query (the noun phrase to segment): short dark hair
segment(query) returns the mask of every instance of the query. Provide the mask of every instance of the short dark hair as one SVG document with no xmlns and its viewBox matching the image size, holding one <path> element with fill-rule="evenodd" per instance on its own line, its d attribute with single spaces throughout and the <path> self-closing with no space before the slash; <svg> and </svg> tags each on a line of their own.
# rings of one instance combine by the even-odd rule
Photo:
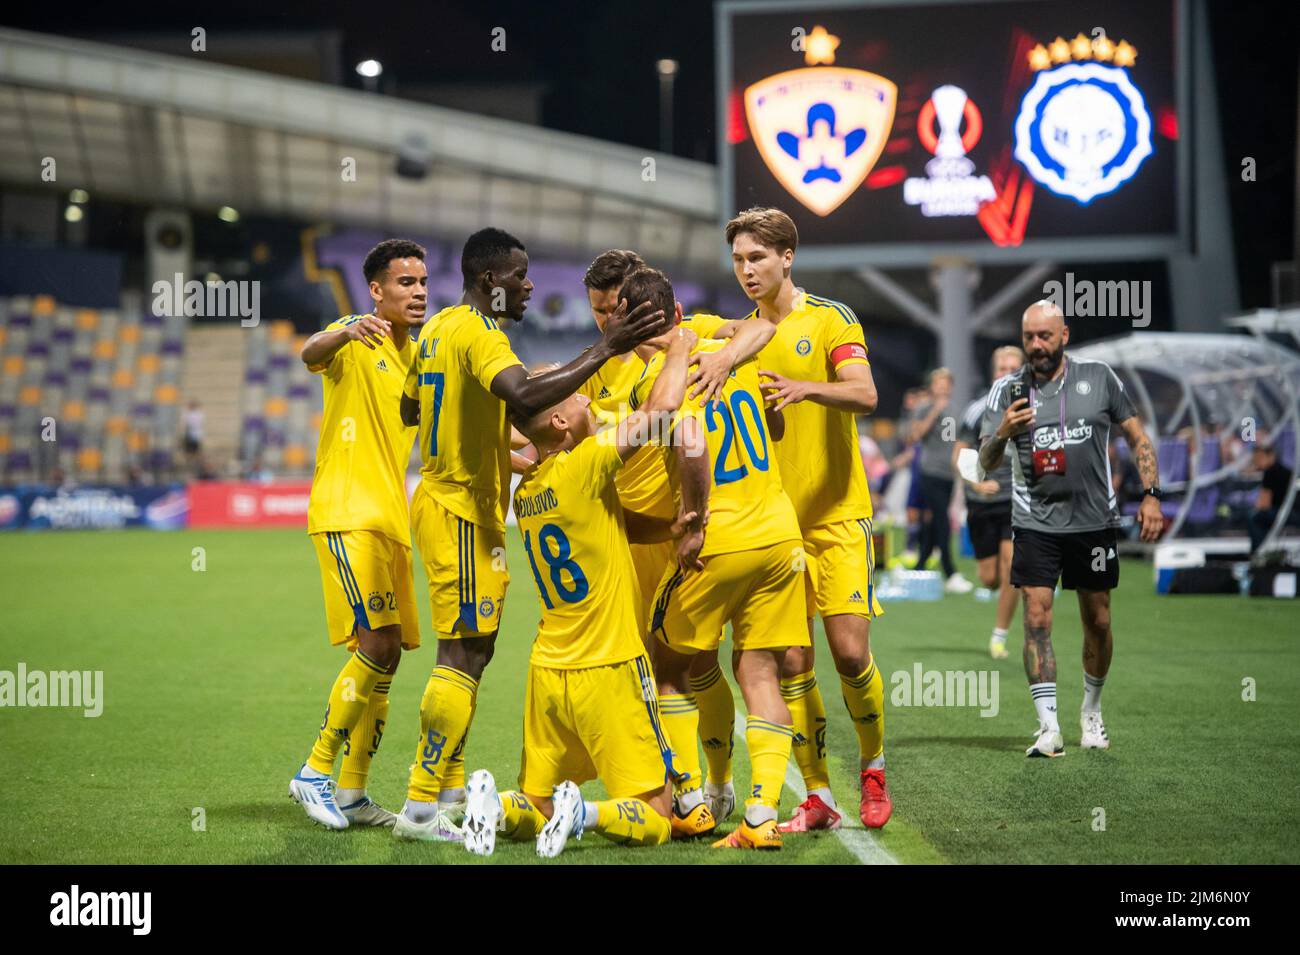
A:
<svg viewBox="0 0 1300 955">
<path fill-rule="evenodd" d="M 411 240 L 393 238 L 382 241 L 368 252 L 363 263 L 363 272 L 367 283 L 373 281 L 386 270 L 391 260 L 402 258 L 416 258 L 423 261 L 427 252 L 423 247 Z"/>
<path fill-rule="evenodd" d="M 526 251 L 525 247 L 519 239 L 504 230 L 490 227 L 478 231 L 469 236 L 462 251 L 461 264 L 464 286 L 467 290 L 479 274 L 495 268 L 515 249 Z"/>
<path fill-rule="evenodd" d="M 619 292 L 619 298 L 627 300 L 629 311 L 644 302 L 650 302 L 654 308 L 661 309 L 665 316 L 673 316 L 675 312 L 675 293 L 668 277 L 660 270 L 644 266 L 631 272 L 625 279 Z"/>
<path fill-rule="evenodd" d="M 590 289 L 603 292 L 621 286 L 626 277 L 634 271 L 646 265 L 638 253 L 630 250 L 614 249 L 602 253 L 596 257 L 588 268 L 583 279 L 584 286 Z"/>
</svg>

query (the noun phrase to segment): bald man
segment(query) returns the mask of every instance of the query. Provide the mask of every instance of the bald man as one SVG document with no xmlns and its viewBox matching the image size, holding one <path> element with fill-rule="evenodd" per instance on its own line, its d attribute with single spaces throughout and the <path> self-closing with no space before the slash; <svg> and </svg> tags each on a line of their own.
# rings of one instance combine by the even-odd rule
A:
<svg viewBox="0 0 1300 955">
<path fill-rule="evenodd" d="M 1025 636 L 1023 659 L 1040 726 L 1026 756 L 1053 757 L 1064 753 L 1056 706 L 1056 664 L 1051 637 L 1054 589 L 1059 578 L 1064 589 L 1076 591 L 1083 629 L 1084 698 L 1081 713 L 1081 748 L 1106 750 L 1110 745 L 1101 715 L 1100 697 L 1112 656 L 1110 593 L 1118 584 L 1117 528 L 1119 521 L 1107 454 L 1112 425 L 1118 425 L 1130 447 L 1146 490 L 1137 517 L 1143 542 L 1157 541 L 1163 526 L 1158 471 L 1154 449 L 1119 378 L 1105 362 L 1065 358 L 1070 331 L 1059 308 L 1049 301 L 1038 301 L 1022 314 L 1022 337 L 1028 365 L 998 380 L 990 391 L 981 428 L 980 464 L 986 472 L 995 472 L 1011 444 L 1013 554 L 1010 581 L 1023 595 Z"/>
</svg>

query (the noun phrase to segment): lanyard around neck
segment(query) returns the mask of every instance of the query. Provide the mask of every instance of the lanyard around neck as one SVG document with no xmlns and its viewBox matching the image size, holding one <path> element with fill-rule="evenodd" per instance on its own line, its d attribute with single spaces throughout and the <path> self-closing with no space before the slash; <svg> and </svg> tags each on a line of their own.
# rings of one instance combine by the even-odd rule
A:
<svg viewBox="0 0 1300 955">
<path fill-rule="evenodd" d="M 1059 425 L 1064 442 L 1066 390 L 1066 381 L 1068 373 L 1068 363 L 1063 355 L 1062 361 L 1063 365 L 1060 387 L 1058 391 L 1059 403 Z M 1032 410 L 1036 405 L 1035 388 L 1033 382 L 1033 377 L 1031 373 L 1030 380 L 1030 406 Z"/>
</svg>

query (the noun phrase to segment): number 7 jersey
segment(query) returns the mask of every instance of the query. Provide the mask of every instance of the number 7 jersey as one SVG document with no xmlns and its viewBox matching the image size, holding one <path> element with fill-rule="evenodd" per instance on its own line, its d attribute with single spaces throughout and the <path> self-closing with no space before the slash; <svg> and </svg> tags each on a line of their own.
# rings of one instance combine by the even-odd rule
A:
<svg viewBox="0 0 1300 955">
<path fill-rule="evenodd" d="M 757 361 L 752 359 L 734 367 L 719 396 L 707 403 L 686 397 L 680 413 L 697 419 L 707 443 L 711 490 L 709 496 L 710 516 L 701 557 L 759 549 L 785 541 L 802 539 L 794 507 L 783 488 L 781 476 L 765 417 Z M 633 388 L 629 404 L 636 409 L 645 401 L 663 365 L 663 353 L 653 356 L 642 377 Z M 700 339 L 691 356 L 721 350 L 727 342 L 713 339 Z M 675 491 L 680 495 L 674 454 L 670 468 Z"/>
<path fill-rule="evenodd" d="M 629 549 L 615 477 L 623 464 L 609 431 L 604 438 L 590 437 L 571 449 L 548 456 L 524 473 L 514 495 L 514 508 L 531 573 L 538 590 L 542 614 L 531 656 L 532 665 L 562 670 L 610 665 L 634 659 L 644 653 L 638 584 Z"/>
</svg>

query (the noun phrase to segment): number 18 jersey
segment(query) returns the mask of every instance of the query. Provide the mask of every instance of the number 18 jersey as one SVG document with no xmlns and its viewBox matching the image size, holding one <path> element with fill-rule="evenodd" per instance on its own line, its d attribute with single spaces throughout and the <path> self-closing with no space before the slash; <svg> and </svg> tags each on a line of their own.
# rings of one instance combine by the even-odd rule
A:
<svg viewBox="0 0 1300 955">
<path fill-rule="evenodd" d="M 531 574 L 538 589 L 542 613 L 530 659 L 533 665 L 561 670 L 603 666 L 632 660 L 644 653 L 638 584 L 629 549 L 615 478 L 623 463 L 612 440 L 590 437 L 568 451 L 551 455 L 525 472 L 514 494 L 513 503 Z"/>
</svg>

